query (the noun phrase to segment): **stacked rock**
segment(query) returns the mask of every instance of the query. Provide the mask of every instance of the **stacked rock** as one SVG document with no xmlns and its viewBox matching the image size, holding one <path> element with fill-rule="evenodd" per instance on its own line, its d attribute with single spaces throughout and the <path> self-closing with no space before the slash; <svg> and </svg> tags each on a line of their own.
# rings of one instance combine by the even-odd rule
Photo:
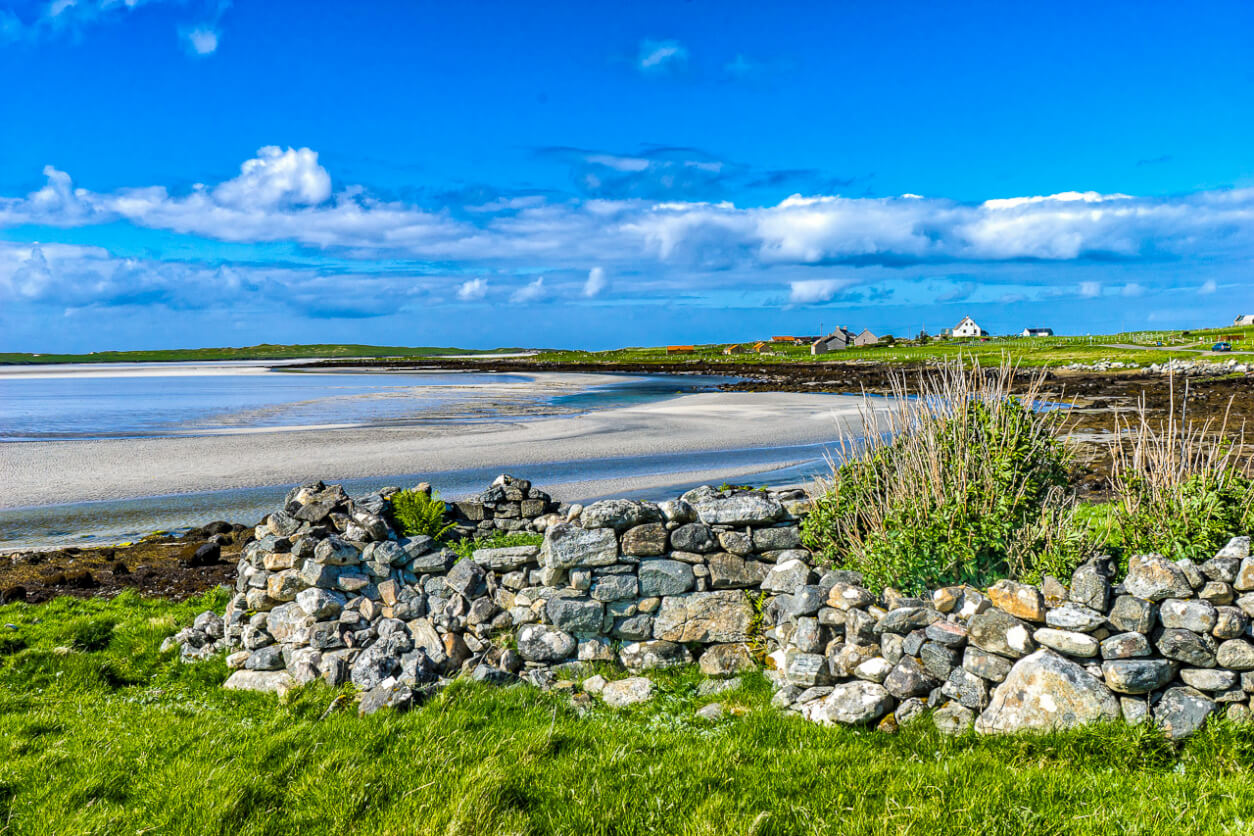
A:
<svg viewBox="0 0 1254 836">
<path fill-rule="evenodd" d="M 451 517 L 456 524 L 458 535 L 465 537 L 481 536 L 496 531 L 541 531 L 543 523 L 537 526 L 537 520 L 545 518 L 556 508 L 549 495 L 533 486 L 530 481 L 502 474 L 486 490 L 473 498 L 451 503 Z"/>
<path fill-rule="evenodd" d="M 974 728 L 981 733 L 1064 728 L 1098 720 L 1156 721 L 1174 738 L 1189 735 L 1222 706 L 1231 717 L 1248 718 L 1254 687 L 1254 652 L 1250 622 L 1254 609 L 1254 566 L 1248 537 L 1238 537 L 1200 567 L 1188 559 L 1172 562 L 1158 555 L 1134 556 L 1122 584 L 1113 584 L 1114 562 L 1106 557 L 1092 559 L 1075 571 L 1069 588 L 1048 577 L 1041 587 L 1002 580 L 983 593 L 969 586 L 942 588 L 922 598 L 906 598 L 890 590 L 878 601 L 848 573 L 828 572 L 818 576 L 804 564 L 791 567 L 785 583 L 776 582 L 774 638 L 781 647 L 771 656 L 779 689 L 775 701 L 819 723 L 874 724 L 889 730 L 933 707 L 935 723 L 947 732 Z"/>
<path fill-rule="evenodd" d="M 702 487 L 666 504 L 611 500 L 535 517 L 530 524 L 545 532 L 543 545 L 479 549 L 466 561 L 428 537 L 401 537 L 389 525 L 390 490 L 351 500 L 340 487 L 318 483 L 292 490 L 283 506 L 258 526 L 238 565 L 235 593 L 222 620 L 208 612 L 173 639 L 188 661 L 226 650 L 232 673 L 225 687 L 279 692 L 319 678 L 335 686 L 349 681 L 363 691 L 362 710 L 405 705 L 460 673 L 496 683 L 522 678 L 539 685 L 552 684 L 564 664 L 613 659 L 636 671 L 699 661 L 708 674 L 724 676 L 755 666 L 749 645 L 760 622 L 747 590 L 756 590 L 779 563 L 799 563 L 809 555 L 800 548 L 799 516 L 809 505 L 802 492 L 722 491 Z M 541 502 L 527 483 L 502 477 L 492 486 L 505 492 L 499 503 Z M 514 490 L 529 498 L 510 499 Z"/>
</svg>

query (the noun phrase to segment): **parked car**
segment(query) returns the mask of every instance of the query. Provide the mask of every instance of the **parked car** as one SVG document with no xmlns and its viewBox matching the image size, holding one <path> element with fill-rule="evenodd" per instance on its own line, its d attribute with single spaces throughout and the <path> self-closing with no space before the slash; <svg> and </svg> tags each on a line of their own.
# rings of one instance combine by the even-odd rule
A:
<svg viewBox="0 0 1254 836">
<path fill-rule="evenodd" d="M 1212 352 L 1228 352 L 1232 351 L 1232 345 L 1228 342 L 1222 341 L 1214 344 L 1212 347 Z"/>
</svg>

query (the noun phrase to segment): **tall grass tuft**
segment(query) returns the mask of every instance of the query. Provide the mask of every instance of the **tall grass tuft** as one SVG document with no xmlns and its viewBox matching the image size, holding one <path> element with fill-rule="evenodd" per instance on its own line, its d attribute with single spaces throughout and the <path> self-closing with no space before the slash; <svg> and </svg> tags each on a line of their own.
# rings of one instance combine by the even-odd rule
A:
<svg viewBox="0 0 1254 836">
<path fill-rule="evenodd" d="M 1018 391 L 1012 391 L 1017 369 L 1005 360 L 997 369 L 963 368 L 960 360 L 920 376 L 912 387 L 904 374 L 895 379 L 887 406 L 864 408 L 861 437 L 842 436 L 830 480 L 821 482 L 804 529 L 805 543 L 833 565 L 861 571 L 868 586 L 877 590 L 887 586 L 913 591 L 954 583 L 986 584 L 1001 576 L 1035 580 L 1045 573 L 1067 574 L 1090 550 L 1072 523 L 1075 499 L 1067 487 L 1071 451 L 1055 434 L 1060 415 L 1038 407 L 1043 374 L 1036 374 Z"/>
<path fill-rule="evenodd" d="M 1174 379 L 1167 418 L 1152 421 L 1143 399 L 1127 419 L 1116 415 L 1116 430 L 1110 443 L 1112 493 L 1116 498 L 1111 531 L 1126 555 L 1151 551 L 1177 558 L 1209 559 L 1231 536 L 1250 533 L 1254 525 L 1254 475 L 1245 445 L 1245 423 L 1232 427 L 1230 402 L 1222 417 L 1193 421 L 1188 412 L 1188 383 L 1177 408 Z"/>
</svg>

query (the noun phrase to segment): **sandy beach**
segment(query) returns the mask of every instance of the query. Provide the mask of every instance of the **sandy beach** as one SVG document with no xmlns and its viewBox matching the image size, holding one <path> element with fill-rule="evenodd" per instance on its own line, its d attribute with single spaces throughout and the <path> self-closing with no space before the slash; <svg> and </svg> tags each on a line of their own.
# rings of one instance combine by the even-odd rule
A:
<svg viewBox="0 0 1254 836">
<path fill-rule="evenodd" d="M 555 418 L 470 425 L 308 429 L 171 438 L 85 440 L 7 444 L 0 451 L 1 509 L 285 484 L 314 479 L 348 479 L 398 473 L 433 473 L 494 466 L 652 455 L 675 455 L 677 467 L 671 480 L 714 471 L 684 471 L 680 457 L 688 452 L 814 444 L 835 441 L 843 428 L 855 432 L 860 425 L 860 397 L 784 393 L 700 393 L 654 403 Z M 598 494 L 638 490 L 659 483 L 657 476 L 603 480 L 583 486 L 582 492 Z"/>
</svg>

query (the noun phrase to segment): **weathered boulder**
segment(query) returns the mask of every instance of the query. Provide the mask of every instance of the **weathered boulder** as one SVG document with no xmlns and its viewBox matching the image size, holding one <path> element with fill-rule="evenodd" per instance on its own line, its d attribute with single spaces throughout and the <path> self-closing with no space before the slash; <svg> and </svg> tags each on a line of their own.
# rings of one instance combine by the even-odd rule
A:
<svg viewBox="0 0 1254 836">
<path fill-rule="evenodd" d="M 587 528 L 568 523 L 561 523 L 547 528 L 541 554 L 543 565 L 551 569 L 565 569 L 579 567 L 607 566 L 616 562 L 618 557 L 618 541 L 613 527 Z"/>
<path fill-rule="evenodd" d="M 1134 555 L 1130 560 L 1128 573 L 1124 581 L 1124 588 L 1131 595 L 1154 602 L 1158 602 L 1170 598 L 1189 598 L 1193 590 L 1183 570 L 1176 564 L 1157 554 Z"/>
<path fill-rule="evenodd" d="M 1217 644 L 1212 637 L 1183 629 L 1165 629 L 1155 643 L 1160 654 L 1165 658 L 1196 667 L 1213 667 L 1216 663 Z"/>
<path fill-rule="evenodd" d="M 702 523 L 689 523 L 680 526 L 670 533 L 670 541 L 673 548 L 680 551 L 695 553 L 709 553 L 718 549 L 718 543 L 711 529 Z"/>
<path fill-rule="evenodd" d="M 296 686 L 296 680 L 285 670 L 269 671 L 258 671 L 241 669 L 234 672 L 223 684 L 223 688 L 230 690 L 246 690 L 283 695 Z"/>
<path fill-rule="evenodd" d="M 639 581 L 639 594 L 643 597 L 675 596 L 691 590 L 695 584 L 695 577 L 692 567 L 687 563 L 670 559 L 650 559 L 640 561 L 637 573 Z"/>
<path fill-rule="evenodd" d="M 669 533 L 663 523 L 648 523 L 632 527 L 623 534 L 621 540 L 621 550 L 624 555 L 635 556 L 653 556 L 662 555 L 666 551 L 669 537 Z"/>
<path fill-rule="evenodd" d="M 994 606 L 1015 617 L 1029 621 L 1044 622 L 1046 612 L 1044 599 L 1040 590 L 1035 586 L 1020 583 L 1007 579 L 1002 579 L 987 590 L 988 597 Z"/>
<path fill-rule="evenodd" d="M 386 708 L 402 711 L 411 707 L 414 701 L 414 693 L 409 687 L 393 681 L 383 683 L 367 691 L 361 695 L 359 706 L 359 716 L 367 716 Z"/>
<path fill-rule="evenodd" d="M 1115 629 L 1125 632 L 1138 632 L 1146 635 L 1153 629 L 1157 620 L 1157 605 L 1150 601 L 1130 595 L 1123 595 L 1116 600 L 1109 615 L 1109 620 Z"/>
<path fill-rule="evenodd" d="M 634 672 L 680 666 L 690 664 L 692 660 L 691 654 L 684 645 L 668 641 L 655 640 L 630 643 L 619 650 L 619 661 L 629 670 Z"/>
<path fill-rule="evenodd" d="M 517 645 L 519 653 L 525 661 L 545 663 L 561 661 L 573 655 L 577 648 L 577 641 L 572 635 L 549 625 L 535 624 L 527 624 L 520 628 L 517 635 Z"/>
<path fill-rule="evenodd" d="M 740 591 L 714 591 L 664 597 L 654 621 L 654 638 L 676 642 L 728 643 L 744 642 L 749 639 L 755 615 L 745 593 Z"/>
<path fill-rule="evenodd" d="M 1215 606 L 1208 601 L 1196 600 L 1166 599 L 1160 604 L 1159 617 L 1164 628 L 1189 630 L 1198 633 L 1210 633 L 1216 625 L 1217 613 Z"/>
<path fill-rule="evenodd" d="M 725 498 L 711 497 L 700 499 L 691 503 L 701 522 L 711 525 L 762 525 L 774 522 L 784 515 L 784 510 L 780 503 L 764 492 L 752 492 Z"/>
<path fill-rule="evenodd" d="M 801 587 L 809 584 L 814 576 L 813 570 L 805 563 L 799 559 L 791 559 L 775 564 L 768 573 L 761 586 L 764 591 L 785 594 L 794 592 Z"/>
<path fill-rule="evenodd" d="M 878 720 L 890 711 L 893 705 L 893 698 L 883 686 L 873 682 L 863 681 L 854 681 L 835 686 L 830 694 L 820 700 L 807 704 L 802 710 L 805 717 L 813 722 L 824 724 L 865 725 Z"/>
<path fill-rule="evenodd" d="M 1092 658 L 1097 656 L 1099 651 L 1099 642 L 1093 637 L 1085 633 L 1051 628 L 1040 628 L 1033 635 L 1034 640 L 1041 645 L 1068 656 L 1084 658 Z"/>
<path fill-rule="evenodd" d="M 941 683 L 927 673 L 915 658 L 906 656 L 900 659 L 884 679 L 883 686 L 893 696 L 902 700 L 926 695 Z"/>
<path fill-rule="evenodd" d="M 1047 612 L 1045 620 L 1048 626 L 1056 629 L 1077 631 L 1087 633 L 1092 632 L 1104 626 L 1107 622 L 1106 616 L 1101 612 L 1091 609 L 1085 605 L 1073 602 L 1068 602 L 1057 608 L 1052 609 Z"/>
<path fill-rule="evenodd" d="M 636 676 L 606 683 L 600 690 L 600 696 L 606 705 L 615 708 L 620 708 L 648 701 L 652 698 L 654 691 L 654 684 L 648 678 Z"/>
<path fill-rule="evenodd" d="M 1194 688 L 1182 686 L 1177 686 L 1167 690 L 1153 708 L 1153 718 L 1172 739 L 1181 739 L 1190 735 L 1199 730 L 1208 718 L 1217 708 L 1217 704 Z"/>
<path fill-rule="evenodd" d="M 1019 658 L 1025 656 L 1035 650 L 1036 646 L 1029 627 L 1017 618 L 999 609 L 989 609 L 972 618 L 968 625 L 969 641 L 981 649 L 1010 658 Z"/>
<path fill-rule="evenodd" d="M 1088 561 L 1082 565 L 1073 573 L 1069 594 L 1071 601 L 1092 610 L 1104 612 L 1108 609 L 1110 603 L 1111 587 L 1110 579 L 1114 572 L 1114 563 L 1110 558 L 1100 557 Z"/>
<path fill-rule="evenodd" d="M 1134 659 L 1118 659 L 1105 661 L 1102 665 L 1103 676 L 1108 686 L 1114 691 L 1125 694 L 1142 694 L 1149 693 L 1164 686 L 1173 678 L 1178 667 L 1175 663 L 1164 659 L 1132 658 Z"/>
<path fill-rule="evenodd" d="M 1221 643 L 1218 647 L 1216 654 L 1216 661 L 1218 665 L 1224 668 L 1237 671 L 1249 671 L 1254 670 L 1254 644 L 1241 639 L 1232 639 Z"/>
<path fill-rule="evenodd" d="M 742 643 L 712 645 L 704 650 L 699 660 L 699 666 L 701 673 L 708 677 L 725 678 L 757 669 L 757 664 L 748 646 Z"/>
<path fill-rule="evenodd" d="M 712 589 L 728 589 L 751 588 L 760 586 L 772 566 L 762 561 L 752 560 L 724 552 L 712 554 L 707 559 L 711 585 Z"/>
<path fill-rule="evenodd" d="M 491 570 L 498 572 L 510 572 L 538 562 L 541 547 L 528 545 L 474 550 L 473 561 Z"/>
<path fill-rule="evenodd" d="M 664 522 L 664 518 L 660 509 L 655 504 L 628 500 L 612 499 L 599 501 L 584 507 L 580 517 L 581 524 L 587 529 L 608 528 L 620 533 L 639 525 Z"/>
<path fill-rule="evenodd" d="M 1003 682 L 994 689 L 990 703 L 976 721 L 976 731 L 983 734 L 1016 732 L 1022 730 L 1046 730 L 1065 729 L 1091 722 L 1117 719 L 1120 715 L 1118 700 L 1105 684 L 1077 664 L 1047 649 L 1042 649 L 1018 661 Z"/>
<path fill-rule="evenodd" d="M 561 596 L 552 598 L 547 602 L 545 610 L 549 623 L 559 630 L 576 635 L 591 635 L 601 632 L 604 620 L 604 607 L 601 602 L 590 598 Z"/>
</svg>

